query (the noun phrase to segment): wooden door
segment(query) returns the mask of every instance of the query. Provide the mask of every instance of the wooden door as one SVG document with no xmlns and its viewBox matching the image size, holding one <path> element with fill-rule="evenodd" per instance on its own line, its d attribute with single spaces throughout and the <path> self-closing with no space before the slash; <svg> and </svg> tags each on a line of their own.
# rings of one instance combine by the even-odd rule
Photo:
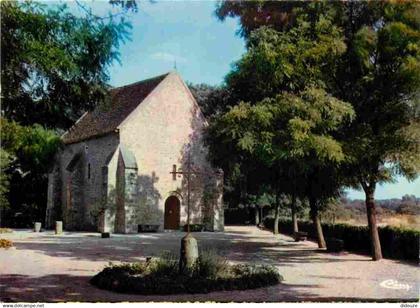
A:
<svg viewBox="0 0 420 308">
<path fill-rule="evenodd" d="M 175 196 L 169 196 L 165 202 L 165 208 L 164 225 L 164 229 L 170 229 L 177 230 L 179 229 L 180 221 L 180 203 L 179 199 Z"/>
</svg>

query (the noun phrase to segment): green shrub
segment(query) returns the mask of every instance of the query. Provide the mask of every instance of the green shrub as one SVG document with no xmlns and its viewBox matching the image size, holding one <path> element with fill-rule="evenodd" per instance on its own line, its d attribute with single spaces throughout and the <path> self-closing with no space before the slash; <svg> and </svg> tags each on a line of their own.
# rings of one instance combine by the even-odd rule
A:
<svg viewBox="0 0 420 308">
<path fill-rule="evenodd" d="M 147 294 L 204 293 L 220 290 L 239 290 L 257 288 L 277 284 L 283 280 L 275 267 L 263 265 L 249 265 L 245 264 L 237 265 L 229 265 L 226 260 L 218 256 L 213 251 L 205 251 L 200 253 L 198 260 L 189 273 L 184 273 L 180 274 L 178 270 L 179 263 L 174 255 L 167 253 L 158 258 L 154 258 L 148 261 L 144 261 L 135 263 L 126 263 L 118 265 L 111 264 L 91 279 L 91 283 L 100 288 L 124 293 Z"/>
<path fill-rule="evenodd" d="M 126 263 L 115 265 L 114 264 L 110 262 L 109 264 L 109 268 L 112 268 L 116 270 L 120 270 L 124 272 L 127 272 L 132 275 L 140 274 L 145 272 L 147 268 L 146 264 L 148 264 L 146 262 Z"/>
<path fill-rule="evenodd" d="M 179 261 L 176 255 L 173 254 L 169 252 L 164 252 L 160 257 L 152 259 L 149 266 L 150 271 L 154 273 L 156 275 L 160 275 L 170 277 L 176 276 L 178 272 L 179 268 Z"/>
<path fill-rule="evenodd" d="M 378 228 L 383 256 L 386 258 L 408 260 L 419 260 L 420 231 L 408 229 L 387 226 Z M 356 226 L 345 224 L 339 224 L 323 223 L 322 226 L 325 237 L 337 238 L 344 241 L 344 249 L 355 252 L 370 254 L 370 238 L 368 226 Z M 308 232 L 308 238 L 316 238 L 316 234 L 311 221 L 299 221 L 299 231 Z M 287 234 L 293 234 L 293 226 L 291 220 L 280 220 L 279 225 L 279 232 Z M 266 228 L 273 230 L 274 222 L 274 218 L 265 218 L 264 223 Z"/>
</svg>

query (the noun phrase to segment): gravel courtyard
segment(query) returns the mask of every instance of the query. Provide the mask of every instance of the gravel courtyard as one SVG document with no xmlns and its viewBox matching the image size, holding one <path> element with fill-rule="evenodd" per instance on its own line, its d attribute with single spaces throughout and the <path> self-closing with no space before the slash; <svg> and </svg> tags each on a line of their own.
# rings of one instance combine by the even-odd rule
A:
<svg viewBox="0 0 420 308">
<path fill-rule="evenodd" d="M 0 249 L 0 301 L 5 302 L 21 301 L 30 302 L 45 302 L 80 301 L 84 302 L 149 301 L 213 301 L 262 302 L 285 301 L 395 301 L 418 300 L 420 270 L 417 264 L 391 260 L 372 262 L 368 256 L 346 253 L 336 254 L 318 251 L 315 242 L 302 242 L 296 243 L 289 237 L 284 235 L 274 236 L 269 232 L 246 226 L 227 226 L 225 233 L 194 233 L 200 248 L 213 248 L 233 262 L 250 262 L 271 264 L 277 267 L 284 279 L 284 283 L 271 287 L 244 291 L 216 292 L 208 294 L 157 296 L 147 296 L 120 294 L 97 289 L 89 284 L 89 279 L 110 262 L 130 262 L 143 259 L 147 256 L 159 255 L 163 250 L 178 252 L 180 240 L 184 233 L 178 232 L 170 232 L 150 234 L 118 235 L 113 234 L 110 239 L 102 239 L 99 234 L 74 232 L 56 236 L 52 232 L 34 233 L 29 230 L 18 230 L 10 234 L 1 234 L 1 237 L 13 240 L 15 247 L 10 249 Z"/>
</svg>

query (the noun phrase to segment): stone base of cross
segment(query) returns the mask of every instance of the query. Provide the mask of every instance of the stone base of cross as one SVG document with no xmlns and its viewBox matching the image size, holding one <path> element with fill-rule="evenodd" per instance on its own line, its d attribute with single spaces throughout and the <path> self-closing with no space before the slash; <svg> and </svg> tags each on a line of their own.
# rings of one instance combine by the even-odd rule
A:
<svg viewBox="0 0 420 308">
<path fill-rule="evenodd" d="M 185 177 L 187 182 L 187 235 L 181 239 L 180 260 L 179 262 L 180 266 L 180 273 L 184 272 L 187 268 L 191 268 L 194 264 L 198 258 L 198 247 L 197 240 L 191 235 L 190 230 L 190 185 L 191 175 L 200 174 L 203 172 L 194 171 L 191 166 L 191 159 L 189 151 L 188 153 L 187 162 L 186 166 L 186 170 L 177 171 L 176 166 L 177 165 L 173 165 L 173 170 L 169 173 L 173 175 L 173 180 L 176 180 L 176 176 L 180 175 Z"/>
</svg>

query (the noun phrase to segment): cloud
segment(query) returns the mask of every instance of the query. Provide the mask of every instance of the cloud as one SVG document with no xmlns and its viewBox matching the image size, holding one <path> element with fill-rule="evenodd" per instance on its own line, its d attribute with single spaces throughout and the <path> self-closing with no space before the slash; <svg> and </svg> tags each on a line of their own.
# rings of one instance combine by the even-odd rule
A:
<svg viewBox="0 0 420 308">
<path fill-rule="evenodd" d="M 164 52 L 155 52 L 157 53 L 153 53 L 150 57 L 152 59 L 161 61 L 166 62 L 172 62 L 176 61 L 178 63 L 186 63 L 187 61 L 187 59 L 180 56 L 175 55 L 170 53 Z"/>
</svg>

